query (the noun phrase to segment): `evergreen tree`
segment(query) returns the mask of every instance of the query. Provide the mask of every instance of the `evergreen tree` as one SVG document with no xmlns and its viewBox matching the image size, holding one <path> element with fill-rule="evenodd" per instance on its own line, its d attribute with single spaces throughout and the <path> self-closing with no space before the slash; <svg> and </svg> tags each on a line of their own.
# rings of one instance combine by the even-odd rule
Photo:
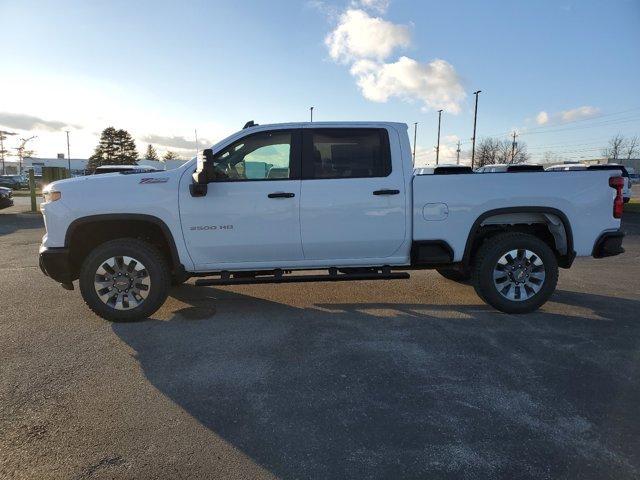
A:
<svg viewBox="0 0 640 480">
<path fill-rule="evenodd" d="M 163 157 L 164 162 L 165 161 L 172 160 L 176 160 L 180 158 L 179 155 L 174 152 L 169 150 L 170 151 L 167 151 Z"/>
<path fill-rule="evenodd" d="M 105 165 L 136 165 L 138 157 L 134 140 L 126 130 L 109 127 L 102 131 L 100 140 L 93 155 L 89 159 L 87 167 L 90 170 L 95 170 L 98 166 Z"/>
<path fill-rule="evenodd" d="M 155 160 L 155 161 L 159 160 L 159 158 L 156 149 L 150 144 L 149 144 L 146 151 L 145 155 L 145 159 L 150 160 Z"/>
</svg>

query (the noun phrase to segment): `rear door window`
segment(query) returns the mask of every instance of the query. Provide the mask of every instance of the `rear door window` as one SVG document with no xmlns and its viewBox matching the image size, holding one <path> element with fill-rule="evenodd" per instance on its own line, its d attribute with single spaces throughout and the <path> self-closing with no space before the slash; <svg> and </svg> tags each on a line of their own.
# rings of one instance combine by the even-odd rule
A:
<svg viewBox="0 0 640 480">
<path fill-rule="evenodd" d="M 304 129 L 303 151 L 304 150 L 303 179 L 332 179 L 355 178 L 386 177 L 391 173 L 391 159 L 389 145 L 388 134 L 385 129 L 360 129 L 356 128 L 322 129 Z"/>
</svg>

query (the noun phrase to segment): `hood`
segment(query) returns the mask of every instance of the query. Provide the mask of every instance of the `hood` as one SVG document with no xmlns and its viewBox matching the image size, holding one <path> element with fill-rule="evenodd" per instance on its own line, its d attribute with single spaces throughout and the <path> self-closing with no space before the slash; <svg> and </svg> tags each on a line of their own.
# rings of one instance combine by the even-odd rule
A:
<svg viewBox="0 0 640 480">
<path fill-rule="evenodd" d="M 143 172 L 119 172 L 82 176 L 59 180 L 53 182 L 44 186 L 43 190 L 48 190 L 55 189 L 57 190 L 84 185 L 95 185 L 96 187 L 108 184 L 120 183 L 124 184 L 137 183 L 144 178 L 173 178 L 181 172 L 180 168 L 170 170 Z"/>
</svg>

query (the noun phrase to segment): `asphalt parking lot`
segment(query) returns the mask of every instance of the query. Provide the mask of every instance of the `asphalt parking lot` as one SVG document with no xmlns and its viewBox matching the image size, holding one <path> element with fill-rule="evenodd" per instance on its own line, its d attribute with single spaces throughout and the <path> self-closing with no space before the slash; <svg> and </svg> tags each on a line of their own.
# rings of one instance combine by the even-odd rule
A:
<svg viewBox="0 0 640 480">
<path fill-rule="evenodd" d="M 78 291 L 67 292 L 41 274 L 37 266 L 37 249 L 43 230 L 39 215 L 18 214 L 16 206 L 0 213 L 0 478 L 46 479 L 145 478 L 453 478 L 458 479 L 515 478 L 638 479 L 640 470 L 640 214 L 625 217 L 627 254 L 605 260 L 579 259 L 570 271 L 562 270 L 556 295 L 538 312 L 522 316 L 503 315 L 482 304 L 471 287 L 444 280 L 435 272 L 416 272 L 409 281 L 274 285 L 199 288 L 190 284 L 174 289 L 165 306 L 151 320 L 130 324 L 110 324 L 85 309 Z"/>
</svg>

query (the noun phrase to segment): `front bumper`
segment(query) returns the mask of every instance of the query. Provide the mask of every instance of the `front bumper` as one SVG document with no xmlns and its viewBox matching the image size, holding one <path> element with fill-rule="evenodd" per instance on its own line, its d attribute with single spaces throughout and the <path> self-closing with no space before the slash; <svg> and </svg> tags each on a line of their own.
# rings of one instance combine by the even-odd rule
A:
<svg viewBox="0 0 640 480">
<path fill-rule="evenodd" d="M 601 258 L 618 255 L 625 252 L 624 248 L 622 247 L 622 243 L 625 233 L 620 230 L 606 232 L 601 235 L 595 243 L 592 254 L 593 258 Z"/>
<path fill-rule="evenodd" d="M 72 264 L 70 260 L 69 249 L 65 248 L 49 248 L 41 246 L 39 250 L 39 266 L 43 273 L 51 278 L 67 287 L 72 284 L 74 278 Z"/>
</svg>

